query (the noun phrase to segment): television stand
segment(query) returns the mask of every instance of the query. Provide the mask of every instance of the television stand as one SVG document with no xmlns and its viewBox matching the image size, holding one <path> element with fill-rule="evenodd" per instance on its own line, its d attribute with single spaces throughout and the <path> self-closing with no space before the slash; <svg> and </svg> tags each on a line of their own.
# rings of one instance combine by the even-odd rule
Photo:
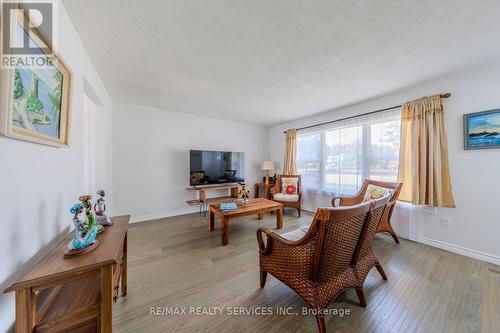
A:
<svg viewBox="0 0 500 333">
<path fill-rule="evenodd" d="M 197 202 L 193 200 L 188 201 L 188 204 L 193 205 L 200 204 L 200 214 L 203 207 L 203 212 L 205 212 L 207 207 L 212 204 L 217 204 L 224 201 L 238 198 L 241 185 L 237 183 L 227 184 L 208 186 L 192 186 L 185 189 L 190 192 L 198 193 L 198 198 Z M 230 190 L 230 195 L 214 197 L 207 197 L 207 191 L 214 191 L 217 190 Z"/>
</svg>

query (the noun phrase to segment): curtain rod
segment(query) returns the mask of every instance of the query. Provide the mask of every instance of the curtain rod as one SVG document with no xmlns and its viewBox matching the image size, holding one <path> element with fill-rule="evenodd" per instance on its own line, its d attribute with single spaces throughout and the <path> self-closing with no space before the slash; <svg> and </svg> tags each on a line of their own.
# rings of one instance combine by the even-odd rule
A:
<svg viewBox="0 0 500 333">
<path fill-rule="evenodd" d="M 399 108 L 403 105 L 397 105 L 395 106 L 389 107 L 369 112 L 344 118 L 339 119 L 325 122 L 307 126 L 298 128 L 296 130 L 298 131 L 311 128 L 320 126 L 333 123 L 339 122 L 356 118 L 369 115 L 378 113 L 390 110 L 397 108 Z M 451 96 L 451 94 L 449 93 L 443 93 L 439 95 L 442 98 L 447 98 Z M 288 133 L 284 130 L 284 134 Z"/>
</svg>

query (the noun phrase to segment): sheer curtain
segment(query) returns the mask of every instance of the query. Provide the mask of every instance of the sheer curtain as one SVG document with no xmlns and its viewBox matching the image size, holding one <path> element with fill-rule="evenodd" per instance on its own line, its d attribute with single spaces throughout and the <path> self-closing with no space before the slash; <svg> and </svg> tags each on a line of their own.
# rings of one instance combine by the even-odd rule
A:
<svg viewBox="0 0 500 333">
<path fill-rule="evenodd" d="M 304 189 L 331 194 L 354 194 L 362 184 L 363 179 L 368 178 L 377 180 L 396 181 L 397 177 L 399 156 L 400 108 L 388 111 L 338 122 L 297 132 L 297 168 L 302 177 L 302 185 Z"/>
</svg>

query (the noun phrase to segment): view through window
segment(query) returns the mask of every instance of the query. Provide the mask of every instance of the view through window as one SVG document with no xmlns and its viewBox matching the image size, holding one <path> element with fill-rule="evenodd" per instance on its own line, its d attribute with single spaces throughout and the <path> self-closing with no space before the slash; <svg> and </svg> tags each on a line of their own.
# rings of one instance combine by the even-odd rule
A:
<svg viewBox="0 0 500 333">
<path fill-rule="evenodd" d="M 307 189 L 315 190 L 333 194 L 354 194 L 360 187 L 364 178 L 386 181 L 396 181 L 397 177 L 399 157 L 400 127 L 400 109 L 390 111 L 330 124 L 298 132 L 297 170 L 302 176 L 302 186 Z"/>
</svg>

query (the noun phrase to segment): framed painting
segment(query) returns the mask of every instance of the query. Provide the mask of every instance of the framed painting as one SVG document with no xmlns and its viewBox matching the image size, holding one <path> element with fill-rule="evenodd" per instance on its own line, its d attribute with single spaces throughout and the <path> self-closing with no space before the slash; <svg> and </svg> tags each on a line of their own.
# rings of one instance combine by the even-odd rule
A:
<svg viewBox="0 0 500 333">
<path fill-rule="evenodd" d="M 500 148 L 500 109 L 490 110 L 481 112 L 466 114 L 464 116 L 464 141 L 465 149 L 469 150 L 476 149 Z"/>
<path fill-rule="evenodd" d="M 71 84 L 72 74 L 61 59 L 54 51 L 51 55 L 45 54 L 43 46 L 47 45 L 40 34 L 28 33 L 22 26 L 22 16 L 11 23 L 11 29 L 14 33 L 16 40 L 29 40 L 30 45 L 36 45 L 36 53 L 33 57 L 49 59 L 43 66 L 28 64 L 19 61 L 8 67 L 2 67 L 1 74 L 0 94 L 1 98 L 0 113 L 0 134 L 8 137 L 56 146 L 69 146 L 70 132 Z"/>
</svg>

